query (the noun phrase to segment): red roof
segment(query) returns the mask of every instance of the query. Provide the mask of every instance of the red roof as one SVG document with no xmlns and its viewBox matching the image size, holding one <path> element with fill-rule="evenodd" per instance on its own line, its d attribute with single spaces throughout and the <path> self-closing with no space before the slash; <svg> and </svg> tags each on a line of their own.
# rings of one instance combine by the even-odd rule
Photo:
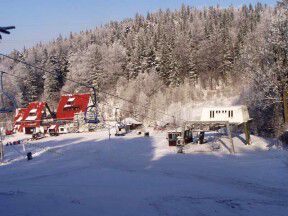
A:
<svg viewBox="0 0 288 216">
<path fill-rule="evenodd" d="M 24 127 L 38 127 L 40 126 L 40 122 L 42 119 L 44 110 L 46 106 L 46 102 L 31 102 L 28 107 L 25 113 L 23 121 L 24 121 L 23 124 Z"/>
<path fill-rule="evenodd" d="M 14 119 L 14 129 L 20 131 L 18 132 L 22 132 L 23 131 L 23 127 L 24 125 L 22 123 L 23 119 L 25 119 L 29 113 L 28 111 L 27 113 L 28 108 L 20 108 L 16 110 L 16 113 Z"/>
<path fill-rule="evenodd" d="M 28 108 L 18 108 L 16 111 L 16 113 L 14 119 L 14 124 L 20 124 L 21 122 L 24 118 L 25 116 L 26 119 L 27 114 L 26 117 L 25 115 L 27 112 Z"/>
<path fill-rule="evenodd" d="M 89 94 L 76 94 L 72 95 L 62 95 L 58 105 L 57 112 L 56 116 L 57 120 L 73 120 L 75 114 L 81 112 L 85 112 L 87 107 L 88 106 L 91 95 Z"/>
<path fill-rule="evenodd" d="M 19 130 L 17 131 L 22 132 L 24 127 L 39 127 L 42 119 L 43 118 L 44 110 L 47 105 L 46 102 L 30 102 L 28 108 L 19 108 L 16 113 L 14 120 L 14 129 Z"/>
</svg>

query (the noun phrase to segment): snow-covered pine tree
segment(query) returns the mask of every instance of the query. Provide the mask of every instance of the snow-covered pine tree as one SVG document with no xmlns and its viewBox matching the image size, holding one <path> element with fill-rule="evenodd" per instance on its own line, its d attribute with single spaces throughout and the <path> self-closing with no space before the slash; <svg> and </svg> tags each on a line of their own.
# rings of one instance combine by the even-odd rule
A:
<svg viewBox="0 0 288 216">
<path fill-rule="evenodd" d="M 60 92 L 65 83 L 65 81 L 68 71 L 68 62 L 65 55 L 62 51 L 61 46 L 58 50 L 54 49 L 53 49 L 49 55 L 48 60 L 45 65 L 47 69 L 46 70 L 44 78 L 45 78 L 44 85 L 44 97 L 46 101 L 49 101 L 50 105 L 53 109 L 56 109 L 58 101 L 59 101 L 60 97 Z"/>
<path fill-rule="evenodd" d="M 97 88 L 102 88 L 102 80 L 105 74 L 104 74 L 103 70 L 102 59 L 103 59 L 101 51 L 99 46 L 94 44 L 88 47 L 86 54 L 85 52 L 85 62 L 83 66 L 86 67 L 87 71 L 85 72 L 89 75 L 86 78 L 88 84 L 93 86 Z"/>
</svg>

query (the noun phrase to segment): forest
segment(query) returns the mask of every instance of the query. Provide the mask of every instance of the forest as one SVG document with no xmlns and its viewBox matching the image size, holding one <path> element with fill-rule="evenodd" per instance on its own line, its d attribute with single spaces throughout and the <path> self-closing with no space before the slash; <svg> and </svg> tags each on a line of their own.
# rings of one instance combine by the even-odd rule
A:
<svg viewBox="0 0 288 216">
<path fill-rule="evenodd" d="M 216 100 L 225 101 L 233 104 L 246 104 L 249 108 L 250 114 L 254 121 L 252 127 L 253 133 L 265 136 L 278 137 L 285 131 L 283 115 L 283 93 L 288 86 L 288 0 L 283 0 L 273 7 L 258 3 L 254 5 L 244 5 L 238 8 L 232 6 L 225 8 L 217 7 L 197 8 L 186 5 L 175 11 L 162 10 L 144 15 L 136 14 L 134 18 L 118 21 L 114 21 L 87 31 L 72 33 L 67 37 L 60 36 L 51 42 L 38 44 L 33 47 L 11 52 L 9 56 L 25 61 L 45 70 L 36 69 L 4 57 L 0 58 L 0 69 L 16 75 L 23 78 L 11 77 L 5 77 L 5 86 L 16 95 L 19 107 L 25 107 L 30 101 L 41 100 L 47 101 L 52 109 L 56 109 L 61 94 L 91 91 L 81 85 L 68 81 L 75 80 L 96 88 L 100 110 L 104 116 L 113 113 L 113 107 L 119 107 L 126 111 L 126 115 L 137 115 L 140 120 L 147 121 L 154 119 L 168 122 L 172 120 L 158 112 L 152 110 L 158 110 L 180 118 L 184 116 L 186 111 L 182 108 L 205 102 L 209 104 Z M 111 96 L 111 94 L 125 98 L 134 103 L 130 103 Z"/>
</svg>

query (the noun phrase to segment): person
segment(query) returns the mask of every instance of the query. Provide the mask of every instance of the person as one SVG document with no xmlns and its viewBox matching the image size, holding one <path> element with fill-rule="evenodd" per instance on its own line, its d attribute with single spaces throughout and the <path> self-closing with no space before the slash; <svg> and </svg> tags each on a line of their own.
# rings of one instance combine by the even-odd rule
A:
<svg viewBox="0 0 288 216">
<path fill-rule="evenodd" d="M 204 131 L 201 131 L 199 135 L 199 144 L 203 144 L 204 142 L 204 138 L 205 134 Z"/>
</svg>

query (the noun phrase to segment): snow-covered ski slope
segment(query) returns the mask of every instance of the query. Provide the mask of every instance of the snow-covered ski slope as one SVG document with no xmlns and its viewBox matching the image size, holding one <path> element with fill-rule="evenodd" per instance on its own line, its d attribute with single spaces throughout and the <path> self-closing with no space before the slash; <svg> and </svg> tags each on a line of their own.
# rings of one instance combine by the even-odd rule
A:
<svg viewBox="0 0 288 216">
<path fill-rule="evenodd" d="M 26 151 L 33 151 L 34 159 L 30 161 L 24 160 L 22 146 L 5 146 L 6 158 L 6 164 L 0 166 L 0 215 L 7 216 L 42 216 L 118 215 L 138 215 L 197 215 L 212 215 L 231 216 L 235 215 L 256 216 L 270 215 L 286 216 L 288 211 L 288 175 L 287 156 L 285 151 L 267 148 L 268 142 L 258 137 L 252 137 L 253 146 L 245 147 L 240 137 L 234 137 L 237 155 L 230 155 L 227 150 L 229 143 L 225 138 L 221 139 L 223 144 L 218 152 L 210 152 L 210 145 L 198 145 L 185 147 L 186 154 L 176 154 L 176 147 L 168 147 L 164 132 L 152 132 L 151 137 L 145 137 L 134 134 L 130 134 L 124 137 L 113 137 L 109 141 L 107 131 L 98 132 L 62 135 L 58 137 L 50 137 L 26 145 Z"/>
</svg>

